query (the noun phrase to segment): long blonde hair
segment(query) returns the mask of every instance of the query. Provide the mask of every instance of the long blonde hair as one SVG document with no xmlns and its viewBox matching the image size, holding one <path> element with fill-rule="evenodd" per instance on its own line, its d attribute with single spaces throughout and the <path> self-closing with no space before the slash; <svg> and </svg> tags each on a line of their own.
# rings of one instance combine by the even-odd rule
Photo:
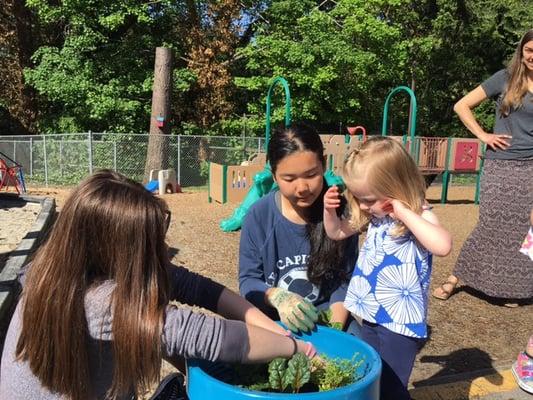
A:
<svg viewBox="0 0 533 400">
<path fill-rule="evenodd" d="M 527 69 L 523 62 L 523 49 L 526 43 L 533 40 L 533 29 L 531 29 L 524 34 L 515 50 L 513 57 L 508 66 L 507 70 L 509 77 L 506 87 L 505 93 L 500 107 L 500 111 L 504 116 L 508 116 L 511 110 L 519 108 L 521 106 L 522 100 L 528 91 Z"/>
<path fill-rule="evenodd" d="M 425 193 L 426 187 L 425 182 L 419 169 L 411 157 L 399 142 L 387 137 L 376 137 L 368 140 L 361 147 L 350 154 L 344 166 L 343 173 L 343 178 L 346 183 L 355 185 L 357 181 L 363 180 L 370 187 L 372 192 L 380 198 L 397 199 L 415 213 L 421 214 L 425 199 Z M 370 215 L 362 210 L 357 199 L 346 189 L 346 196 L 350 209 L 350 223 L 353 228 L 360 231 L 364 228 L 370 219 Z M 396 236 L 401 236 L 407 232 L 407 228 L 398 222 L 392 232 Z"/>
<path fill-rule="evenodd" d="M 122 396 L 133 390 L 136 395 L 148 385 L 158 380 L 161 362 L 161 338 L 165 307 L 168 302 L 168 279 L 166 271 L 168 253 L 165 242 L 166 205 L 139 184 L 117 173 L 105 170 L 96 173 L 80 183 L 67 200 L 46 242 L 36 253 L 27 276 L 23 294 L 22 327 L 16 351 L 18 359 L 27 361 L 32 371 L 46 388 L 74 400 L 90 399 L 92 392 L 89 382 L 88 330 L 83 299 L 87 290 L 105 280 L 112 280 L 116 284 L 111 299 L 114 369 L 112 385 L 108 394 L 109 399 Z"/>
</svg>

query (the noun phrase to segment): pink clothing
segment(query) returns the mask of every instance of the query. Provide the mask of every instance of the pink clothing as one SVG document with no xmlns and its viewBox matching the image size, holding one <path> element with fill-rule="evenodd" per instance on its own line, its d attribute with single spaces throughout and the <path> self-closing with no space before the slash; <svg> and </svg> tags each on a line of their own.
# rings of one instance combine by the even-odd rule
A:
<svg viewBox="0 0 533 400">
<path fill-rule="evenodd" d="M 533 228 L 532 226 L 529 230 L 529 231 L 524 240 L 520 249 L 520 252 L 528 256 L 533 262 Z"/>
</svg>

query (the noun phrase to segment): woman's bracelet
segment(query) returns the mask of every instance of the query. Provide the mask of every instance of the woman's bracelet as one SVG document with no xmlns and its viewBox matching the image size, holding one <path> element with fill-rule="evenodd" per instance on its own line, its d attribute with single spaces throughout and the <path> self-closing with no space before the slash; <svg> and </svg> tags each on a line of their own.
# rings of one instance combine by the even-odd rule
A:
<svg viewBox="0 0 533 400">
<path fill-rule="evenodd" d="M 298 351 L 297 343 L 295 338 L 291 336 L 288 336 L 288 338 L 292 340 L 294 348 L 293 347 L 293 351 L 292 356 L 294 356 Z"/>
</svg>

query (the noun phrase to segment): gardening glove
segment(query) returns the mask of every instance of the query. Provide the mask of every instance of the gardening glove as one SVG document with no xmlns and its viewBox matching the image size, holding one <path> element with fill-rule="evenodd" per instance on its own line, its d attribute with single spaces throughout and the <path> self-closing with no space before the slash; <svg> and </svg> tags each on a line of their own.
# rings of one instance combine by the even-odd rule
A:
<svg viewBox="0 0 533 400">
<path fill-rule="evenodd" d="M 270 304 L 277 309 L 279 315 L 282 323 L 286 325 L 291 331 L 296 332 L 300 330 L 307 332 L 313 328 L 318 318 L 318 312 L 314 306 L 299 295 L 277 287 L 269 288 L 267 299 Z"/>
</svg>

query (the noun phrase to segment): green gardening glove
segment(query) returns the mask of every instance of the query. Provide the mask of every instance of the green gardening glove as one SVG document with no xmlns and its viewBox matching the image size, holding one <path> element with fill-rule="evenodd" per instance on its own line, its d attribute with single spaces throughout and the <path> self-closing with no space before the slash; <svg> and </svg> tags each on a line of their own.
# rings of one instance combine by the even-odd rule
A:
<svg viewBox="0 0 533 400">
<path fill-rule="evenodd" d="M 275 287 L 268 289 L 267 299 L 270 304 L 277 309 L 279 315 L 282 323 L 286 325 L 292 332 L 304 331 L 306 332 L 314 328 L 315 323 L 318 319 L 318 313 L 315 307 L 301 296 L 295 293 L 290 292 L 285 289 Z"/>
</svg>

